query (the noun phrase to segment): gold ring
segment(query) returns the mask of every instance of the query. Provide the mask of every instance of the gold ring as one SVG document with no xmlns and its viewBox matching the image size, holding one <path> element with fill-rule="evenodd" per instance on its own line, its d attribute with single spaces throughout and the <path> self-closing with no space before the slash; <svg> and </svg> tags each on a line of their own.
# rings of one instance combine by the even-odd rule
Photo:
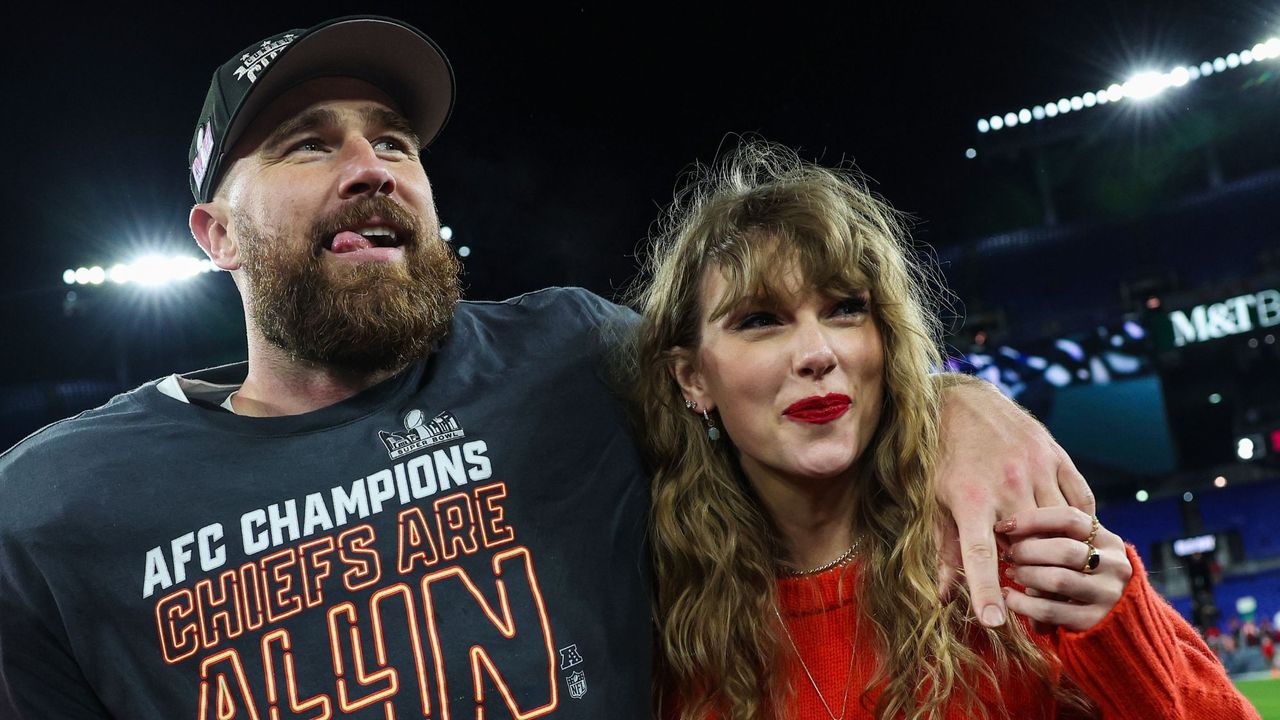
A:
<svg viewBox="0 0 1280 720">
<path fill-rule="evenodd" d="M 1086 543 L 1087 554 L 1080 571 L 1084 574 L 1090 574 L 1097 569 L 1100 564 L 1101 558 L 1100 554 L 1094 546 L 1090 543 Z"/>
<path fill-rule="evenodd" d="M 1096 515 L 1092 515 L 1091 518 L 1091 526 L 1090 533 L 1084 541 L 1086 545 L 1092 546 L 1100 527 L 1099 521 Z"/>
</svg>

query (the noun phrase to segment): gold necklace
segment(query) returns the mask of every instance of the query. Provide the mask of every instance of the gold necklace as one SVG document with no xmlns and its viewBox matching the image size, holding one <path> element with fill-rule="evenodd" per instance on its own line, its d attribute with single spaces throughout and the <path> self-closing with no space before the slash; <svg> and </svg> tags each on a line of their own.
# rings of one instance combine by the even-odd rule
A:
<svg viewBox="0 0 1280 720">
<path fill-rule="evenodd" d="M 850 650 L 850 658 L 840 715 L 837 717 L 824 697 L 797 646 L 794 639 L 789 630 L 776 605 L 773 609 L 804 671 L 828 716 L 833 720 L 844 720 L 847 710 L 847 702 L 852 680 L 854 663 L 854 654 L 852 646 Z"/>
<path fill-rule="evenodd" d="M 847 563 L 853 556 L 857 549 L 860 541 L 856 538 L 853 543 L 837 558 L 829 562 L 814 568 L 803 570 L 786 567 L 784 566 L 780 568 L 784 575 L 792 577 L 798 577 L 814 575 Z"/>
</svg>

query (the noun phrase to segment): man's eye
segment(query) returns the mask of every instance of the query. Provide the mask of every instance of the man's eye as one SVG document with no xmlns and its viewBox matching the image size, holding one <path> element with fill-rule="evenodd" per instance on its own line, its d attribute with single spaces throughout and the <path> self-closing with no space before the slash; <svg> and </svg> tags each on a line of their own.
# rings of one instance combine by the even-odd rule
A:
<svg viewBox="0 0 1280 720">
<path fill-rule="evenodd" d="M 324 150 L 324 145 L 321 140 L 314 138 L 309 138 L 296 143 L 289 148 L 289 153 L 298 152 L 318 152 Z"/>
<path fill-rule="evenodd" d="M 373 143 L 374 150 L 382 152 L 394 152 L 407 154 L 411 154 L 411 146 L 408 142 L 395 138 L 381 138 Z"/>
</svg>

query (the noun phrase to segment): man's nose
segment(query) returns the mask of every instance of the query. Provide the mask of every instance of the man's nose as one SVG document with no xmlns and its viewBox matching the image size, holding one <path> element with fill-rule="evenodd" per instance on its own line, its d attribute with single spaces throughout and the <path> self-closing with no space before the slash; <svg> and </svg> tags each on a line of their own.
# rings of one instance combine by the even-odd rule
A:
<svg viewBox="0 0 1280 720">
<path fill-rule="evenodd" d="M 361 138 L 347 144 L 343 151 L 347 156 L 344 160 L 343 176 L 339 191 L 342 198 L 349 199 L 361 196 L 392 195 L 395 191 L 396 184 L 394 175 L 367 140 Z"/>
</svg>

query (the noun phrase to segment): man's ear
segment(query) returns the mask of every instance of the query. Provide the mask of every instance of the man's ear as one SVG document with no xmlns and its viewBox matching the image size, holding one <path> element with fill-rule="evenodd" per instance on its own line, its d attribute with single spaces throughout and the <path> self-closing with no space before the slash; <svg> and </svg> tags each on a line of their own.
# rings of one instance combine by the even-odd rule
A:
<svg viewBox="0 0 1280 720">
<path fill-rule="evenodd" d="M 674 347 L 668 353 L 670 359 L 668 366 L 670 372 L 679 386 L 686 401 L 696 403 L 695 413 L 701 414 L 704 409 L 709 412 L 715 409 L 715 402 L 708 392 L 705 383 L 703 375 L 698 365 L 695 353 L 685 348 Z"/>
<path fill-rule="evenodd" d="M 216 199 L 210 202 L 197 204 L 193 207 L 189 216 L 189 227 L 196 242 L 218 268 L 228 271 L 238 270 L 242 265 L 238 244 L 228 233 L 228 213 L 224 204 Z"/>
</svg>

